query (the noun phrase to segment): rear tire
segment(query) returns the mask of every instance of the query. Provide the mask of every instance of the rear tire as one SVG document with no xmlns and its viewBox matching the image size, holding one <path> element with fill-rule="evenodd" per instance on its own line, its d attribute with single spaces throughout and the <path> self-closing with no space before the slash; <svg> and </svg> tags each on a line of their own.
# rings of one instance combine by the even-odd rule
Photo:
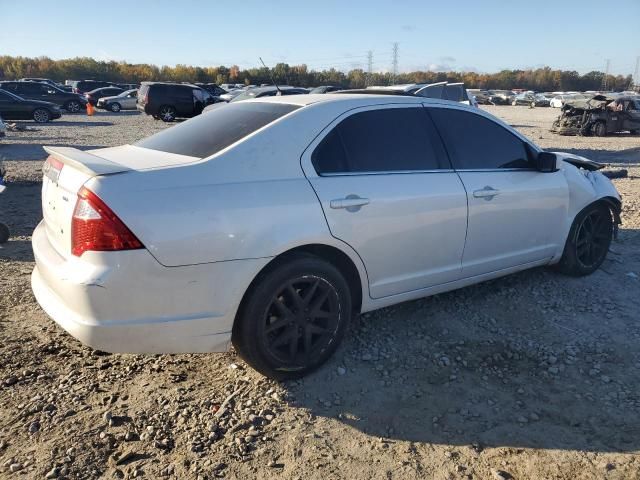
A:
<svg viewBox="0 0 640 480">
<path fill-rule="evenodd" d="M 0 244 L 5 243 L 7 242 L 10 236 L 10 232 L 8 226 L 2 223 L 0 223 Z"/>
<path fill-rule="evenodd" d="M 571 227 L 560 262 L 556 265 L 556 269 L 562 273 L 572 276 L 580 276 L 589 275 L 599 268 L 605 259 L 612 240 L 614 228 L 613 218 L 610 209 L 602 203 L 595 203 L 588 206 L 577 215 Z"/>
<path fill-rule="evenodd" d="M 283 262 L 260 274 L 247 294 L 239 311 L 233 328 L 232 341 L 241 357 L 252 367 L 267 377 L 279 380 L 298 378 L 312 371 L 324 363 L 334 352 L 342 340 L 352 313 L 352 303 L 350 291 L 346 280 L 336 267 L 318 257 L 307 254 L 297 254 L 289 257 Z"/>
<path fill-rule="evenodd" d="M 160 107 L 158 115 L 159 115 L 159 118 L 165 122 L 172 122 L 175 120 L 176 116 L 176 109 L 172 106 L 166 105 L 164 105 Z"/>
<path fill-rule="evenodd" d="M 51 117 L 51 116 L 48 110 L 43 108 L 38 108 L 36 109 L 35 109 L 32 115 L 35 122 L 40 123 L 46 123 L 50 121 Z"/>
<path fill-rule="evenodd" d="M 604 122 L 600 121 L 593 126 L 593 131 L 595 136 L 601 137 L 605 137 L 607 134 L 606 124 Z"/>
</svg>

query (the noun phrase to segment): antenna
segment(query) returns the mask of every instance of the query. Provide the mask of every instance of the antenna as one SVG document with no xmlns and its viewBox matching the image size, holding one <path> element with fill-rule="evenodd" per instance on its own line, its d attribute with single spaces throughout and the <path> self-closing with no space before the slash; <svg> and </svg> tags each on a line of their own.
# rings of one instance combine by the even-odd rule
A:
<svg viewBox="0 0 640 480">
<path fill-rule="evenodd" d="M 260 56 L 259 59 L 264 67 L 267 69 L 268 69 L 270 77 L 272 82 L 276 88 L 278 92 L 278 95 L 282 95 L 282 92 L 275 81 L 271 69 L 268 68 Z"/>
<path fill-rule="evenodd" d="M 373 52 L 374 51 L 370 50 L 367 53 L 368 65 L 366 82 L 366 86 L 370 86 L 372 81 L 373 65 Z"/>
<path fill-rule="evenodd" d="M 393 45 L 393 49 L 392 72 L 392 83 L 396 83 L 396 78 L 398 71 L 398 42 L 394 42 Z"/>
</svg>

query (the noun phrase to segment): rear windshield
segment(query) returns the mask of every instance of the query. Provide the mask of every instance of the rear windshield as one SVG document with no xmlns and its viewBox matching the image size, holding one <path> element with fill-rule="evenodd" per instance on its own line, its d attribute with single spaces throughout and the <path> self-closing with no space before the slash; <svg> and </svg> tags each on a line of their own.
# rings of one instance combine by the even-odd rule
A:
<svg viewBox="0 0 640 480">
<path fill-rule="evenodd" d="M 272 103 L 241 103 L 231 104 L 218 104 L 212 109 L 192 119 L 162 131 L 135 144 L 140 147 L 177 154 L 203 158 L 209 157 L 250 134 L 300 107 L 295 105 Z"/>
</svg>

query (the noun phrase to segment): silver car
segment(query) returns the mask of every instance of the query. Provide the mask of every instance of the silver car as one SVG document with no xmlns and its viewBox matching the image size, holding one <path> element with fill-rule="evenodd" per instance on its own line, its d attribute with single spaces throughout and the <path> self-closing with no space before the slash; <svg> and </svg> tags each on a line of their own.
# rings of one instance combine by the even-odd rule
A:
<svg viewBox="0 0 640 480">
<path fill-rule="evenodd" d="M 131 89 L 123 92 L 116 96 L 104 97 L 98 100 L 97 104 L 97 108 L 106 109 L 114 112 L 118 112 L 121 110 L 136 110 L 137 93 L 137 89 Z"/>
</svg>

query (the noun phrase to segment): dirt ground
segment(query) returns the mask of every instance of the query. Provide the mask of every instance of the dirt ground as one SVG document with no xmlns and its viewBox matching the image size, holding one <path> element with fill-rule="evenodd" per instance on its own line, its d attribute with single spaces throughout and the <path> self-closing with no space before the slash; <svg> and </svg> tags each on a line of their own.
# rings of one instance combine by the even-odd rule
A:
<svg viewBox="0 0 640 480">
<path fill-rule="evenodd" d="M 627 135 L 604 138 L 560 137 L 547 131 L 558 111 L 546 108 L 490 107 L 491 111 L 546 148 L 575 152 L 629 169 L 629 178 L 614 180 L 624 199 L 623 226 L 602 269 L 587 278 L 568 278 L 542 268 L 367 314 L 353 323 L 343 345 L 328 365 L 301 381 L 281 383 L 265 380 L 233 354 L 139 356 L 106 354 L 86 348 L 54 324 L 37 305 L 31 293 L 29 276 L 34 265 L 29 236 L 40 218 L 40 166 L 45 155 L 40 145 L 109 146 L 133 141 L 166 126 L 135 113 L 66 116 L 46 127 L 27 123 L 31 131 L 12 133 L 0 143 L 0 153 L 9 171 L 10 187 L 0 198 L 0 219 L 11 225 L 13 236 L 0 250 L 0 478 L 150 478 L 209 479 L 213 478 L 352 479 L 640 479 L 640 186 L 640 138 Z"/>
</svg>

